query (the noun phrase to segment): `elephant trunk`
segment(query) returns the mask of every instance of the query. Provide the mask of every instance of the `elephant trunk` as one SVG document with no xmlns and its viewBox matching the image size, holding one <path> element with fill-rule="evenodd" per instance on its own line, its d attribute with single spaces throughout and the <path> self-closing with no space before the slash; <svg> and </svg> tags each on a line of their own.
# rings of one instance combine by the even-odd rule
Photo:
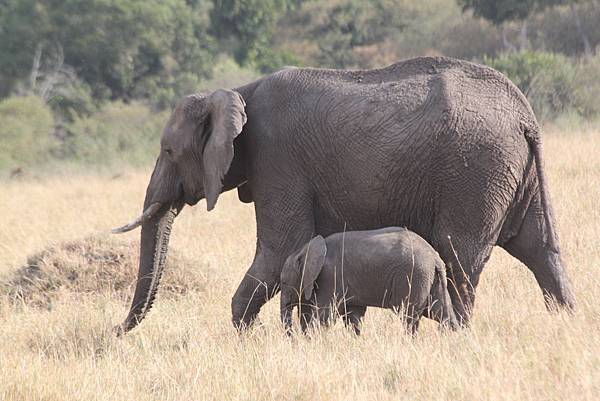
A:
<svg viewBox="0 0 600 401">
<path fill-rule="evenodd" d="M 177 204 L 165 204 L 149 219 L 145 220 L 142 224 L 140 250 L 139 272 L 134 295 L 130 309 L 127 317 L 120 327 L 119 334 L 123 334 L 135 328 L 144 318 L 152 306 L 165 264 L 171 228 L 174 220 L 183 206 L 182 202 Z"/>
</svg>

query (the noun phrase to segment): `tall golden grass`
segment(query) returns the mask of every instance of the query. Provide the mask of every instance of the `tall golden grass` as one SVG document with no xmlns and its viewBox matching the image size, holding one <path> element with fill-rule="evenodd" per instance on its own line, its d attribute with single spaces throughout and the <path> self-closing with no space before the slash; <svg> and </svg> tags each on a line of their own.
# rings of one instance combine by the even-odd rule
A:
<svg viewBox="0 0 600 401">
<path fill-rule="evenodd" d="M 498 248 L 484 271 L 478 291 L 472 328 L 454 333 L 439 333 L 434 323 L 424 322 L 417 338 L 406 337 L 399 319 L 387 311 L 368 310 L 362 336 L 355 337 L 339 325 L 310 337 L 286 338 L 278 320 L 277 300 L 271 301 L 260 314 L 260 323 L 243 335 L 236 334 L 230 322 L 230 298 L 253 256 L 255 245 L 255 226 L 252 206 L 239 203 L 234 193 L 223 196 L 214 212 L 206 213 L 203 205 L 185 209 L 175 223 L 171 248 L 187 260 L 197 261 L 197 269 L 206 272 L 203 288 L 174 297 L 159 296 L 155 306 L 141 326 L 120 340 L 112 335 L 111 328 L 125 317 L 127 302 L 108 293 L 82 294 L 67 290 L 45 307 L 0 299 L 0 399 L 5 400 L 365 400 L 600 400 L 600 188 L 600 133 L 545 136 L 546 165 L 564 256 L 579 304 L 574 316 L 547 313 L 532 274 L 522 265 Z M 110 228 L 127 221 L 140 210 L 149 171 L 125 173 L 119 177 L 88 175 L 3 182 L 0 194 L 0 274 L 9 278 L 29 256 L 53 244 L 80 240 L 91 235 L 106 237 Z M 123 241 L 136 241 L 138 231 L 124 236 Z M 135 257 L 139 249 L 130 245 L 130 251 Z M 174 274 L 175 266 L 165 273 Z"/>
</svg>

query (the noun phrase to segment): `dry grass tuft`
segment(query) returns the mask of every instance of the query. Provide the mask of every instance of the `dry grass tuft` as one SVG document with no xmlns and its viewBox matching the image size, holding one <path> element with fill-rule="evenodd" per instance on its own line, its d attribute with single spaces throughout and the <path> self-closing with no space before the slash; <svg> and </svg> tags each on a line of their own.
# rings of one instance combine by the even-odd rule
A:
<svg viewBox="0 0 600 401">
<path fill-rule="evenodd" d="M 20 304 L 51 309 L 53 304 L 63 295 L 100 295 L 125 300 L 132 295 L 138 273 L 138 254 L 132 251 L 138 247 L 138 241 L 132 240 L 127 241 L 106 235 L 94 235 L 83 239 L 64 242 L 47 248 L 28 257 L 26 264 L 0 280 L 0 297 L 7 299 L 13 304 Z M 161 293 L 165 298 L 185 294 L 191 291 L 205 291 L 208 280 L 208 271 L 182 255 L 175 247 L 170 250 L 165 274 L 161 282 Z"/>
</svg>

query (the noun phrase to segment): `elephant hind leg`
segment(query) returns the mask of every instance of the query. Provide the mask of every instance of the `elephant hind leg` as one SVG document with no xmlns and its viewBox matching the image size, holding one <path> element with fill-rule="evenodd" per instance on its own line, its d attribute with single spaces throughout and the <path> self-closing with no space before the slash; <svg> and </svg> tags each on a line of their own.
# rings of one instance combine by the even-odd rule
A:
<svg viewBox="0 0 600 401">
<path fill-rule="evenodd" d="M 524 216 L 518 233 L 507 241 L 499 245 L 527 266 L 533 273 L 543 293 L 547 308 L 551 311 L 557 305 L 573 309 L 575 305 L 575 298 L 572 292 L 570 283 L 559 251 L 553 250 L 545 238 L 545 220 L 540 197 L 538 192 L 532 199 Z"/>
<path fill-rule="evenodd" d="M 437 230 L 438 235 L 433 238 L 431 243 L 438 252 L 446 267 L 447 288 L 458 323 L 464 327 L 469 325 L 475 302 L 475 294 L 483 268 L 489 259 L 495 242 L 497 238 L 496 230 L 483 226 L 478 228 L 474 227 L 467 227 L 461 224 L 440 223 L 440 227 L 445 227 Z M 469 221 L 464 219 L 458 221 Z"/>
<path fill-rule="evenodd" d="M 406 333 L 410 335 L 416 335 L 418 331 L 420 320 L 423 313 L 423 310 L 418 309 L 411 305 L 409 305 L 406 311 L 405 320 L 405 325 Z"/>
<path fill-rule="evenodd" d="M 484 266 L 491 254 L 492 247 L 485 244 L 482 245 L 471 240 L 466 240 L 462 241 L 458 238 L 451 237 L 446 240 L 444 245 L 438 248 L 439 253 L 449 270 L 447 277 L 448 279 L 447 288 L 458 323 L 462 326 L 468 326 L 472 315 L 475 301 L 475 292 L 478 285 L 480 276 Z"/>
</svg>

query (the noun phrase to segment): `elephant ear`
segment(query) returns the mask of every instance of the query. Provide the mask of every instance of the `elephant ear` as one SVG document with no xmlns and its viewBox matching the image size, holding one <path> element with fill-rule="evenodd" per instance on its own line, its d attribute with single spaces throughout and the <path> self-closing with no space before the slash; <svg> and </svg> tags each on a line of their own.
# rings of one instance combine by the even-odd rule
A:
<svg viewBox="0 0 600 401">
<path fill-rule="evenodd" d="M 327 249 L 325 241 L 323 237 L 319 235 L 311 240 L 301 251 L 298 262 L 303 263 L 304 271 L 303 277 L 304 297 L 306 299 L 312 298 L 314 288 L 314 284 L 323 267 L 326 255 Z"/>
<path fill-rule="evenodd" d="M 208 211 L 213 209 L 222 189 L 222 180 L 229 169 L 234 155 L 233 141 L 241 132 L 247 118 L 245 111 L 245 102 L 239 93 L 229 90 L 217 90 L 207 97 L 206 101 L 210 116 L 211 131 L 204 147 L 203 153 L 204 187 Z"/>
</svg>

